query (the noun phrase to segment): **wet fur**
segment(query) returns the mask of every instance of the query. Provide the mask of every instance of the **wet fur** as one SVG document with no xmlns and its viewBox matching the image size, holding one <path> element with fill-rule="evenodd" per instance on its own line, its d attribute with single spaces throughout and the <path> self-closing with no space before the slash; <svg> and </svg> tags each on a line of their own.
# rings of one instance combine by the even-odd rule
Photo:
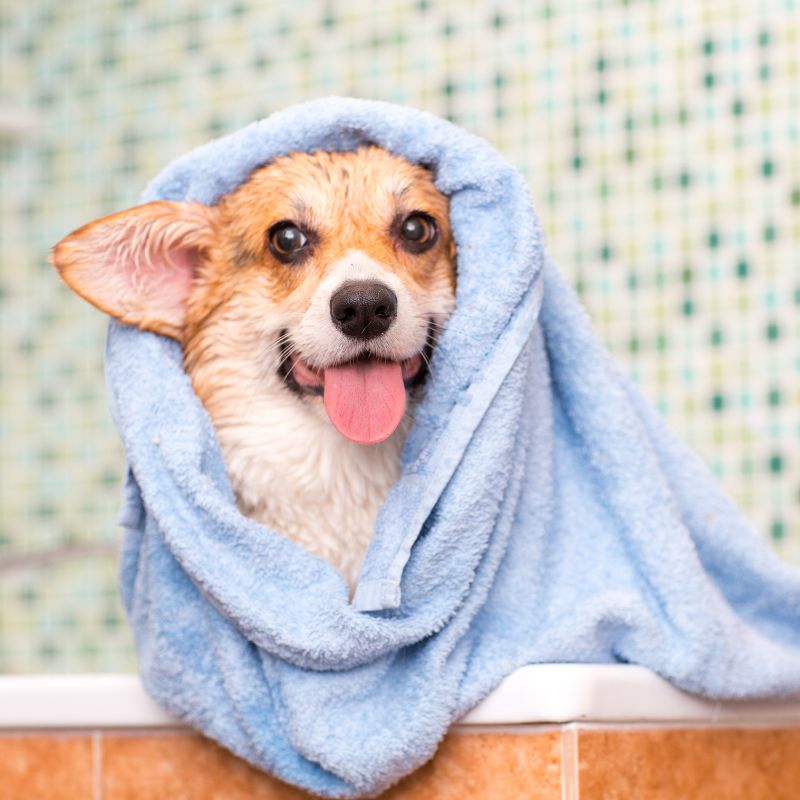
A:
<svg viewBox="0 0 800 800">
<path fill-rule="evenodd" d="M 176 338 L 182 343 L 186 371 L 213 421 L 240 510 L 333 564 L 353 586 L 372 533 L 378 509 L 399 472 L 399 454 L 412 418 L 410 412 L 390 439 L 372 446 L 356 445 L 339 434 L 327 418 L 320 398 L 291 392 L 277 371 L 281 358 L 281 332 L 288 332 L 285 344 L 316 370 L 351 359 L 367 350 L 373 356 L 400 361 L 421 351 L 431 330 L 437 330 L 454 308 L 455 246 L 450 232 L 448 200 L 435 189 L 430 172 L 373 146 L 346 153 L 291 154 L 255 171 L 249 180 L 211 208 L 193 203 L 154 202 L 97 221 L 71 234 L 54 248 L 53 262 L 71 287 L 103 310 L 131 324 Z M 330 295 L 345 279 L 379 279 L 398 295 L 398 318 L 390 331 L 367 345 L 348 340 L 332 327 L 329 312 Z M 268 251 L 266 231 L 286 219 L 311 232 L 311 253 L 302 264 L 284 265 Z M 397 235 L 398 221 L 413 211 L 424 211 L 436 220 L 440 235 L 432 250 L 416 255 L 404 249 Z"/>
</svg>

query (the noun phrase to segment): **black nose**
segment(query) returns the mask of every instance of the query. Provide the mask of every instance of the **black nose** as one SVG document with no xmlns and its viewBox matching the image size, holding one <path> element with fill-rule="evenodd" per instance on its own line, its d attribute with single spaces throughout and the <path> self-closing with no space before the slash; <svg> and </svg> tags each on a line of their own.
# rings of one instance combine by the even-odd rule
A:
<svg viewBox="0 0 800 800">
<path fill-rule="evenodd" d="M 331 296 L 330 311 L 333 322 L 344 334 L 350 337 L 364 340 L 376 337 L 384 333 L 389 329 L 397 315 L 397 298 L 394 292 L 385 285 L 375 281 L 347 281 Z"/>
</svg>

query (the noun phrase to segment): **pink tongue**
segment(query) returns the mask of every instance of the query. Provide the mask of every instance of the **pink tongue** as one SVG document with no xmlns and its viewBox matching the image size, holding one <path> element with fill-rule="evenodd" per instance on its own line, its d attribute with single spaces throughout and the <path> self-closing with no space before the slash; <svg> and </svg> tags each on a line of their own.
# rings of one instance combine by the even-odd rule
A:
<svg viewBox="0 0 800 800">
<path fill-rule="evenodd" d="M 404 413 L 406 397 L 401 364 L 375 360 L 368 360 L 336 367 L 327 368 L 324 372 L 324 402 L 327 413 L 332 423 L 343 436 L 359 444 L 375 444 L 388 438 L 396 429 Z"/>
</svg>

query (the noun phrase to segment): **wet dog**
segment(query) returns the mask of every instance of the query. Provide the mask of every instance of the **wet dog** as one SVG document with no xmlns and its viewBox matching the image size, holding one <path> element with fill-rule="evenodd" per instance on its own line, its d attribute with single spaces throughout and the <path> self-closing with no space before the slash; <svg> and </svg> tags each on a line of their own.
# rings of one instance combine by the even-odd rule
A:
<svg viewBox="0 0 800 800">
<path fill-rule="evenodd" d="M 415 402 L 423 388 L 436 335 L 455 306 L 456 250 L 450 229 L 448 199 L 436 189 L 431 172 L 374 146 L 347 152 L 291 153 L 256 170 L 245 183 L 210 207 L 198 203 L 155 201 L 94 221 L 70 234 L 53 248 L 52 262 L 71 289 L 120 321 L 179 340 L 183 348 L 185 368 L 214 425 L 240 510 L 335 565 L 352 587 L 373 532 L 377 511 L 400 470 L 400 454 Z"/>
</svg>

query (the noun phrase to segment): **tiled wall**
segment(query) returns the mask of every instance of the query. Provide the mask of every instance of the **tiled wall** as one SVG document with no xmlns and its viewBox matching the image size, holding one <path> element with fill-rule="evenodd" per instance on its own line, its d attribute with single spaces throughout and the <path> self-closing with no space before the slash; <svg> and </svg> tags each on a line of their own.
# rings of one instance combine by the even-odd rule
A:
<svg viewBox="0 0 800 800">
<path fill-rule="evenodd" d="M 604 800 L 643 798 L 655 800 L 796 800 L 800 791 L 800 761 L 796 756 L 800 740 L 800 728 L 638 728 L 616 729 L 568 725 L 475 732 L 452 731 L 445 739 L 433 760 L 380 796 L 385 800 Z M 203 800 L 313 800 L 311 795 L 258 771 L 206 739 L 187 732 L 74 731 L 55 734 L 0 735 L 0 778 L 7 798 L 47 800 L 162 800 L 168 798 Z"/>
<path fill-rule="evenodd" d="M 21 109 L 37 116 L 30 132 L 0 135 L 0 412 L 0 671 L 123 670 L 135 663 L 115 590 L 116 505 L 123 458 L 106 408 L 101 367 L 104 319 L 60 286 L 46 263 L 47 248 L 65 233 L 92 218 L 134 204 L 144 183 L 174 155 L 290 103 L 334 93 L 395 100 L 445 115 L 489 139 L 527 175 L 557 261 L 576 283 L 602 337 L 684 438 L 697 449 L 783 557 L 800 564 L 800 324 L 800 7 L 795 0 L 575 0 L 571 2 L 390 2 L 126 0 L 31 0 L 0 4 L 0 109 Z"/>
</svg>

